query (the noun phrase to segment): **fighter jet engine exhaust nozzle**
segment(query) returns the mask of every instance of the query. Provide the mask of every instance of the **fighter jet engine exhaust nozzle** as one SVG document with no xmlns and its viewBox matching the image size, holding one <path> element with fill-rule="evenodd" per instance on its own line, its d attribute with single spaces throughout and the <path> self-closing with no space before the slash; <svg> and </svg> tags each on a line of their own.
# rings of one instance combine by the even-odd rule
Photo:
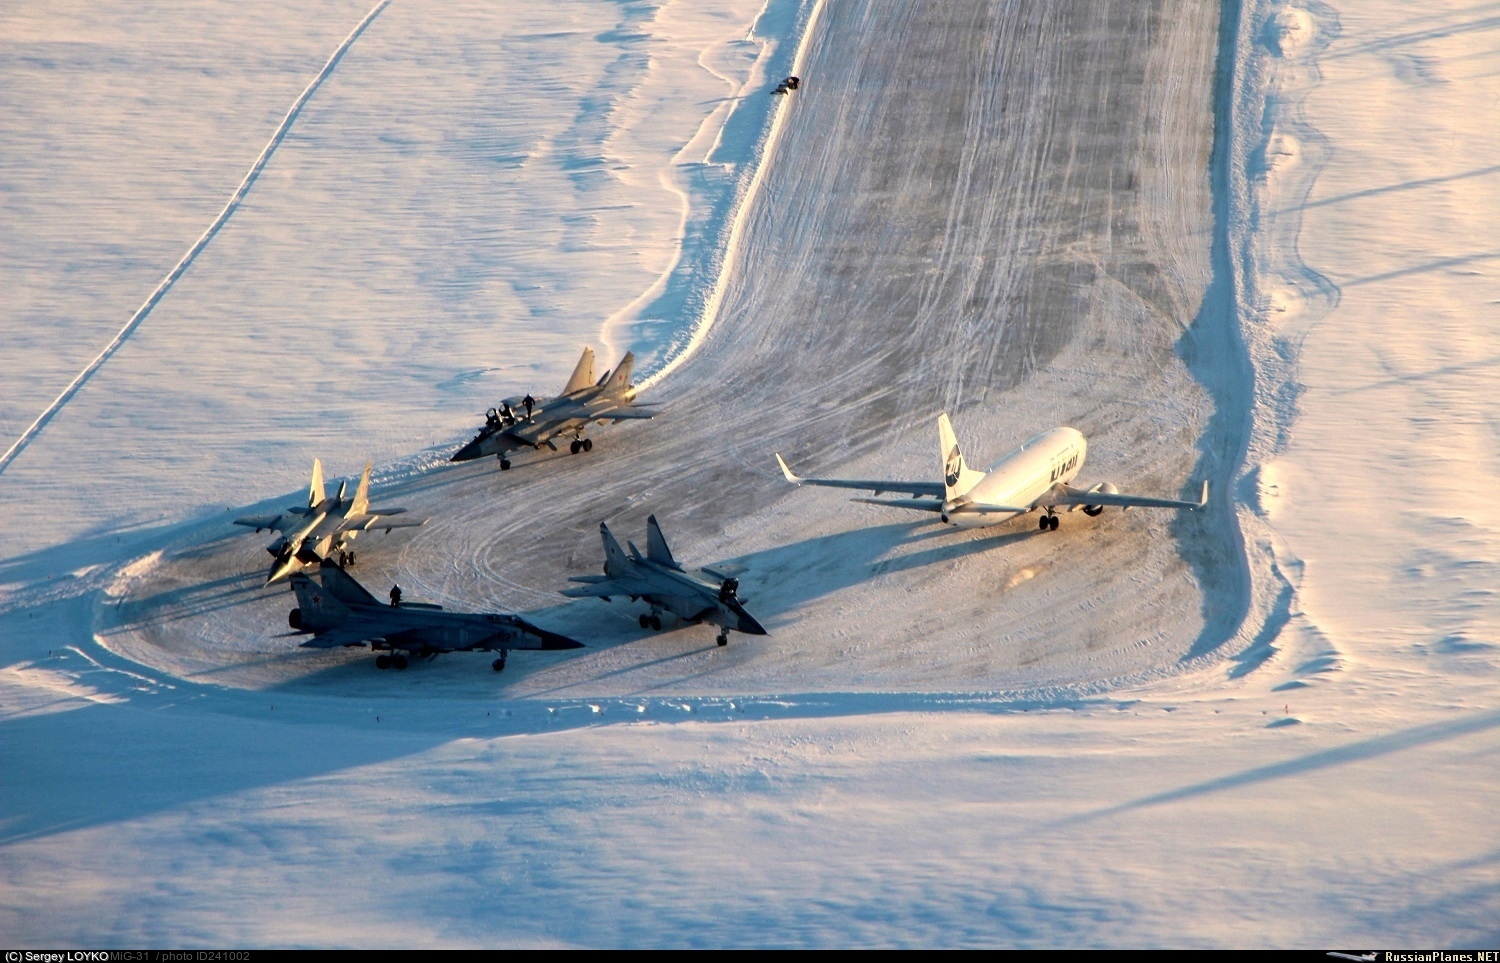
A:
<svg viewBox="0 0 1500 963">
<path fill-rule="evenodd" d="M 302 627 L 302 613 L 300 607 L 290 610 L 288 618 L 289 627 L 295 630 L 300 630 Z"/>
</svg>

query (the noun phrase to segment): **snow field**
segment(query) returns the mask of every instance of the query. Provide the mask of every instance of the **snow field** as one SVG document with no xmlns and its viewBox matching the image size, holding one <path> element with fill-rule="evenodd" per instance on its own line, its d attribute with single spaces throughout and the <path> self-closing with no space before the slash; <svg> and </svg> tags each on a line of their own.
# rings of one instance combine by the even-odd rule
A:
<svg viewBox="0 0 1500 963">
<path fill-rule="evenodd" d="M 1211 19 L 1200 5 L 1099 4 L 1088 16 L 1141 57 L 1077 56 L 1061 8 L 997 6 L 945 33 L 915 3 L 823 8 L 805 40 L 813 81 L 793 100 L 718 315 L 695 354 L 657 388 L 670 409 L 657 424 L 615 428 L 595 460 L 498 473 L 427 472 L 472 414 L 435 429 L 429 392 L 454 400 L 514 380 L 467 329 L 498 314 L 542 320 L 504 331 L 559 384 L 577 351 L 539 340 L 590 302 L 616 333 L 672 265 L 671 238 L 717 222 L 663 183 L 652 258 L 585 242 L 619 212 L 555 227 L 612 179 L 592 168 L 600 108 L 554 114 L 561 92 L 620 91 L 643 41 L 610 10 L 579 3 L 561 29 L 540 9 L 459 9 L 468 39 L 496 26 L 527 56 L 494 59 L 396 2 L 376 22 L 399 24 L 364 71 L 336 72 L 283 147 L 311 137 L 278 191 L 254 194 L 175 293 L 239 321 L 304 297 L 309 319 L 398 299 L 424 311 L 359 314 L 309 377 L 358 370 L 372 394 L 303 393 L 327 418 L 293 433 L 239 400 L 244 350 L 145 327 L 0 479 L 8 551 L 0 563 L 0 930 L 22 944 L 889 946 L 1492 946 L 1496 940 L 1495 707 L 1491 391 L 1493 135 L 1487 114 L 1492 19 L 1470 7 L 1251 3 L 1231 9 L 1213 231 L 1204 191 Z M 392 677 L 357 659 L 311 666 L 262 633 L 282 625 L 286 600 L 258 594 L 261 547 L 165 493 L 212 491 L 228 505 L 300 487 L 313 454 L 357 465 L 375 436 L 396 459 L 385 493 L 446 506 L 429 531 L 377 541 L 361 579 L 417 578 L 426 597 L 465 604 L 550 605 L 549 585 L 597 563 L 596 517 L 634 535 L 647 512 L 673 505 L 667 536 L 689 562 L 753 556 L 752 611 L 769 614 L 776 649 L 698 647 L 690 632 L 641 638 L 615 609 L 589 615 L 602 643 L 573 663 L 536 661 L 502 680 L 460 655 Z M 918 477 L 932 466 L 931 416 L 951 407 L 969 459 L 982 463 L 1034 428 L 1071 421 L 1089 432 L 1095 476 L 1152 490 L 1213 471 L 1222 513 L 1176 520 L 1139 511 L 1063 528 L 1067 538 L 941 536 L 826 492 L 781 492 L 765 451 L 780 447 L 798 468 Z M 520 62 L 546 93 L 506 86 L 538 147 L 478 124 L 473 140 L 535 177 L 494 250 L 474 223 L 512 211 L 464 179 L 466 145 L 360 132 L 397 114 L 419 132 L 489 115 L 460 79 L 502 76 Z M 273 11 L 240 33 L 301 48 L 261 111 L 270 126 L 365 7 L 346 5 L 317 29 Z M 89 303 L 106 284 L 56 281 L 24 252 L 67 237 L 30 216 L 0 251 L 27 304 Z M 146 227 L 139 248 L 160 254 L 101 330 L 110 333 L 224 200 L 222 184 Z M 6 13 L 1 37 L 132 37 L 130 24 Z M 75 118 L 25 125 L 11 119 L 48 101 L 12 99 L 5 123 L 101 156 L 116 141 Z M 959 66 L 1005 82 L 926 87 L 881 57 L 932 57 L 924 38 Z M 46 355 L 33 327 L 5 323 L 4 382 L 32 391 Z M 1016 151 L 988 169 L 975 146 L 949 167 L 933 148 L 942 117 Z M 919 131 L 930 163 L 860 167 L 859 144 L 905 143 Z M 219 411 L 216 436 L 159 393 L 173 383 Z M 750 67 L 743 12 L 706 60 Z M 1140 104 L 1134 153 L 1089 139 Z M 27 189 L 0 193 L 15 210 L 66 189 L 31 166 Z M 244 150 L 202 151 L 200 172 L 243 170 Z M 753 432 L 740 411 L 770 400 L 786 415 Z M 511 263 L 552 285 L 504 292 Z M 409 387 L 410 411 L 370 402 L 394 384 Z M 99 239 L 139 222 L 94 209 Z M 7 62 L 17 78 L 48 70 L 32 52 Z M 275 271 L 268 238 L 295 250 Z M 86 362 L 97 339 L 63 338 Z M 546 493 L 579 517 L 547 514 Z"/>
</svg>

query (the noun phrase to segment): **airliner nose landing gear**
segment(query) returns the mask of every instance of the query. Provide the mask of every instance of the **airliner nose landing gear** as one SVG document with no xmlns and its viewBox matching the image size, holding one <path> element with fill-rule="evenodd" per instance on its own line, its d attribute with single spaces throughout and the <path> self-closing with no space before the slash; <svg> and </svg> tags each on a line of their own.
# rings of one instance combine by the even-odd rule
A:
<svg viewBox="0 0 1500 963">
<path fill-rule="evenodd" d="M 1049 509 L 1047 513 L 1043 515 L 1039 518 L 1039 530 L 1044 531 L 1056 531 L 1059 527 L 1061 519 Z"/>
</svg>

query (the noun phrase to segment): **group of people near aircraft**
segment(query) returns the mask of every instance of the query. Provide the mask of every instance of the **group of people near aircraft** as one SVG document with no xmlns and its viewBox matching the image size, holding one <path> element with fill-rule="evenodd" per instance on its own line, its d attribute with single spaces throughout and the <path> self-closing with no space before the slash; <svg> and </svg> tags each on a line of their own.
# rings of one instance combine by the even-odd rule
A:
<svg viewBox="0 0 1500 963">
<path fill-rule="evenodd" d="M 409 658 L 458 651 L 495 651 L 494 670 L 502 670 L 511 649 L 557 650 L 581 647 L 581 643 L 533 625 L 515 614 L 445 612 L 437 605 L 403 600 L 399 587 L 392 588 L 388 605 L 379 602 L 346 571 L 356 560 L 350 544 L 360 531 L 422 525 L 428 520 L 403 518 L 404 508 L 370 509 L 368 496 L 371 465 L 366 465 L 354 496 L 346 501 L 344 483 L 333 498 L 325 494 L 321 463 L 315 460 L 307 507 L 294 507 L 280 514 L 236 519 L 235 524 L 281 533 L 267 549 L 274 559 L 266 584 L 289 578 L 298 603 L 287 619 L 292 629 L 310 635 L 304 647 L 368 646 L 377 653 L 377 668 L 406 668 Z M 1056 531 L 1060 512 L 1082 511 L 1097 517 L 1106 507 L 1200 509 L 1207 505 L 1208 485 L 1204 481 L 1196 501 L 1124 494 L 1105 481 L 1084 489 L 1072 486 L 1088 452 L 1086 438 L 1073 427 L 1058 427 L 1036 436 L 981 471 L 968 467 L 947 413 L 937 417 L 941 480 L 908 481 L 798 477 L 777 453 L 775 458 L 788 483 L 870 491 L 875 497 L 855 501 L 933 513 L 946 525 L 980 528 L 1039 510 L 1039 530 Z M 576 575 L 560 594 L 572 598 L 628 598 L 646 602 L 650 611 L 639 615 L 640 627 L 661 630 L 667 621 L 718 626 L 717 644 L 726 646 L 730 630 L 753 635 L 768 634 L 738 596 L 740 570 L 730 566 L 690 569 L 675 560 L 654 514 L 647 519 L 645 554 L 628 541 L 624 549 L 603 521 L 599 527 L 604 553 L 604 574 Z M 568 439 L 573 455 L 593 449 L 584 431 L 590 425 L 654 417 L 650 405 L 637 405 L 631 382 L 634 354 L 627 353 L 615 370 L 595 379 L 593 350 L 587 347 L 560 395 L 540 402 L 528 395 L 491 408 L 479 433 L 450 458 L 457 463 L 494 454 L 503 470 L 511 467 L 508 454 L 524 449 L 557 451 L 557 438 Z M 904 493 L 907 497 L 879 498 L 886 493 Z"/>
</svg>

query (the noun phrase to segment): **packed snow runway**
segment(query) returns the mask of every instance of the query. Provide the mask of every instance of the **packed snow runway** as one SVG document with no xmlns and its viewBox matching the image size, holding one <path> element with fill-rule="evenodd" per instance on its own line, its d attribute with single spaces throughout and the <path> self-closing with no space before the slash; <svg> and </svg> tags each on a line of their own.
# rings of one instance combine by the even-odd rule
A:
<svg viewBox="0 0 1500 963">
<path fill-rule="evenodd" d="M 862 4 L 783 0 L 519 8 L 393 1 L 387 5 L 18 8 L 0 13 L 1 267 L 13 295 L 0 312 L 0 429 L 15 440 L 188 252 L 165 295 L 0 471 L 0 928 L 16 945 L 916 945 L 1489 945 L 1496 939 L 1499 842 L 1484 789 L 1496 776 L 1494 519 L 1412 475 L 1439 451 L 1474 490 L 1497 481 L 1486 349 L 1496 282 L 1482 232 L 1500 206 L 1487 153 L 1495 132 L 1462 104 L 1493 101 L 1491 21 L 1458 5 L 1418 17 L 1394 2 L 1351 13 L 1312 3 Z M 298 503 L 314 456 L 342 476 L 376 460 L 375 502 L 433 517 L 423 529 L 361 535 L 357 578 L 460 610 L 508 610 L 588 643 L 578 652 L 516 652 L 500 675 L 475 653 L 378 673 L 368 650 L 301 650 L 285 626 L 292 594 L 264 586 L 268 540 L 228 521 Z M 951 414 L 970 464 L 984 465 L 1036 431 L 1071 423 L 1090 438 L 1081 482 L 1181 498 L 1212 482 L 1208 511 L 1071 513 L 1049 534 L 1029 518 L 970 533 L 782 480 L 773 451 L 804 474 L 936 479 L 938 412 Z M 641 630 L 638 604 L 560 598 L 568 576 L 600 571 L 599 520 L 638 544 L 653 512 L 685 564 L 744 564 L 741 595 L 771 633 L 715 646 L 711 626 Z M 593 452 L 446 462 L 501 396 L 555 393 L 586 342 L 608 366 L 633 349 L 657 419 L 591 430 Z M 1427 114 L 1465 134 L 1410 138 L 1393 118 Z M 268 137 L 267 160 L 238 206 L 214 222 Z M 1455 420 L 1473 457 L 1451 455 L 1439 427 Z M 806 83 L 784 98 L 769 91 L 793 71 Z M 1392 512 L 1389 484 L 1422 493 Z"/>
<path fill-rule="evenodd" d="M 949 409 L 975 462 L 986 463 L 1039 430 L 1073 422 L 1092 438 L 1087 478 L 1175 497 L 1196 467 L 1227 488 L 1224 464 L 1194 465 L 1204 397 L 1173 350 L 1207 281 L 1207 211 L 1207 182 L 1180 174 L 1206 165 L 1211 15 L 1174 22 L 1153 47 L 1134 44 L 1136 5 L 1064 14 L 982 6 L 904 20 L 844 6 L 825 10 L 807 44 L 818 79 L 779 105 L 787 127 L 746 215 L 745 239 L 718 317 L 688 361 L 647 396 L 664 410 L 653 422 L 598 431 L 596 452 L 576 458 L 517 456 L 518 468 L 434 466 L 378 495 L 434 520 L 412 536 L 365 536 L 358 573 L 379 594 L 394 581 L 412 598 L 522 610 L 542 624 L 587 642 L 596 650 L 568 658 L 518 658 L 503 681 L 472 671 L 480 660 L 458 658 L 475 693 L 625 695 L 638 691 L 956 690 L 1092 683 L 1165 668 L 1216 648 L 1227 632 L 1203 612 L 1238 609 L 1230 516 L 1180 519 L 1145 511 L 1090 520 L 1074 513 L 1058 535 L 1038 533 L 1031 518 L 979 534 L 956 533 L 895 511 L 850 504 L 842 494 L 791 490 L 774 468 L 773 450 L 823 474 L 835 467 L 865 477 L 936 477 L 936 413 Z M 298 675 L 371 659 L 351 653 L 309 657 L 267 637 L 285 624 L 288 594 L 255 590 L 264 538 L 230 538 L 209 552 L 195 532 L 184 551 L 122 584 L 102 637 L 112 650 L 179 675 L 210 672 L 219 684 L 284 685 Z M 711 628 L 643 634 L 633 607 L 557 599 L 569 576 L 599 569 L 598 521 L 639 542 L 645 515 L 655 512 L 683 559 L 744 564 L 743 590 L 772 633 L 711 652 Z M 899 137 L 920 116 L 920 151 L 870 150 Z M 846 46 L 879 23 L 889 42 Z M 556 387 L 509 384 L 508 394 Z"/>
</svg>

